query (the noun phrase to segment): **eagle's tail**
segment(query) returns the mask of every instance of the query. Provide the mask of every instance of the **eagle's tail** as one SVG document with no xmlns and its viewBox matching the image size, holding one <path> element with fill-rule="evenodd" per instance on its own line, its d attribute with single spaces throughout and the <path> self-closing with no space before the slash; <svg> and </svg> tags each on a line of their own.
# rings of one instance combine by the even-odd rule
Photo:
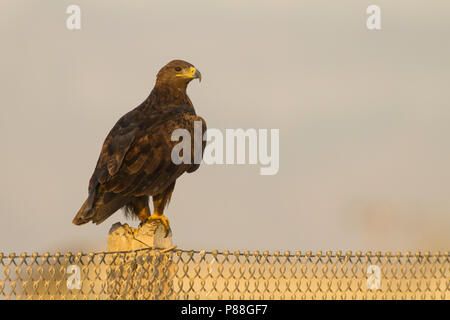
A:
<svg viewBox="0 0 450 320">
<path fill-rule="evenodd" d="M 89 196 L 83 204 L 74 218 L 72 222 L 76 225 L 81 225 L 86 223 L 92 220 L 92 218 L 95 214 L 95 210 L 93 210 L 93 206 L 95 194 L 95 192 L 90 192 Z"/>
<path fill-rule="evenodd" d="M 85 219 L 84 217 L 85 217 L 87 212 L 86 208 L 88 200 L 86 200 L 76 215 L 72 222 L 73 224 L 77 225 L 81 225 L 86 223 L 90 220 Z"/>
<path fill-rule="evenodd" d="M 105 220 L 115 212 L 125 205 L 126 201 L 125 198 L 120 195 L 113 194 L 111 197 L 111 193 L 106 193 L 101 192 L 97 197 L 96 195 L 97 191 L 92 191 L 89 195 L 88 199 L 85 201 L 73 220 L 72 222 L 76 225 L 81 225 L 91 221 L 94 223 L 99 224 Z"/>
</svg>

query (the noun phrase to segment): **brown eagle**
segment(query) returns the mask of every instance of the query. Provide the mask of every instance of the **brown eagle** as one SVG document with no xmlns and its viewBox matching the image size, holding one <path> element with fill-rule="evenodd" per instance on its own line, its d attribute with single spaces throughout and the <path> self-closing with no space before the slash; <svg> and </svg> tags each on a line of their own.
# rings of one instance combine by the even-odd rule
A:
<svg viewBox="0 0 450 320">
<path fill-rule="evenodd" d="M 163 215 L 164 209 L 169 202 L 175 186 L 176 179 L 186 172 L 190 173 L 198 169 L 199 165 L 193 162 L 176 164 L 172 161 L 171 155 L 173 147 L 180 142 L 171 140 L 172 133 L 177 129 L 185 129 L 189 131 L 192 138 L 192 145 L 191 155 L 195 154 L 194 131 L 194 122 L 199 120 L 202 125 L 202 132 L 206 132 L 206 123 L 202 118 L 196 115 L 193 105 L 186 92 L 187 86 L 190 81 L 197 78 L 201 81 L 201 73 L 191 64 L 181 60 L 175 60 L 168 63 L 158 72 L 155 85 L 147 99 L 137 107 L 120 118 L 105 139 L 96 167 L 89 183 L 88 197 L 73 220 L 74 224 L 81 225 L 91 221 L 98 225 L 123 206 L 127 215 L 137 216 L 143 223 L 153 220 L 158 220 L 164 225 L 167 235 L 170 229 L 168 218 Z M 153 216 L 150 210 L 149 201 L 151 195 L 154 207 Z M 202 151 L 205 146 L 204 142 L 200 141 Z"/>
</svg>

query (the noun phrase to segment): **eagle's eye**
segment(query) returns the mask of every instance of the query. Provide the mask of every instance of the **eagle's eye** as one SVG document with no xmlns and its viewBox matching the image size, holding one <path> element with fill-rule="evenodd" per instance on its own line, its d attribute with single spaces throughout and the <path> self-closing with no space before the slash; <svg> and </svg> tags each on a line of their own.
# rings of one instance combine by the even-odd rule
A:
<svg viewBox="0 0 450 320">
<path fill-rule="evenodd" d="M 181 71 L 181 67 L 177 67 L 174 69 L 178 72 Z"/>
</svg>

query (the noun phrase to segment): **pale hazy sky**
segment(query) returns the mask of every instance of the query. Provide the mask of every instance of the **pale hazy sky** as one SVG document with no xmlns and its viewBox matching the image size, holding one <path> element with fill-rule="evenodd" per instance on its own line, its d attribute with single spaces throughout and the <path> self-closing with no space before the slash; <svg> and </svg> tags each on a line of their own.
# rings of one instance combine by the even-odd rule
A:
<svg viewBox="0 0 450 320">
<path fill-rule="evenodd" d="M 202 73 L 203 81 L 191 83 L 188 91 L 198 113 L 214 128 L 276 128 L 280 130 L 280 170 L 276 176 L 259 176 L 259 166 L 242 165 L 202 166 L 197 172 L 179 178 L 167 215 L 171 222 L 175 244 L 184 249 L 315 250 L 448 250 L 450 242 L 450 89 L 450 5 L 448 1 L 317 1 L 97 1 L 34 1 L 2 0 L 0 4 L 0 143 L 2 156 L 0 160 L 0 252 L 105 250 L 107 232 L 113 223 L 125 220 L 119 211 L 100 225 L 73 226 L 71 220 L 87 196 L 87 186 L 105 137 L 118 118 L 144 100 L 152 89 L 157 70 L 171 59 L 178 58 L 192 62 Z M 369 31 L 366 27 L 366 9 L 371 3 L 381 6 L 382 31 Z M 77 3 L 82 9 L 82 30 L 66 30 L 66 7 Z"/>
</svg>

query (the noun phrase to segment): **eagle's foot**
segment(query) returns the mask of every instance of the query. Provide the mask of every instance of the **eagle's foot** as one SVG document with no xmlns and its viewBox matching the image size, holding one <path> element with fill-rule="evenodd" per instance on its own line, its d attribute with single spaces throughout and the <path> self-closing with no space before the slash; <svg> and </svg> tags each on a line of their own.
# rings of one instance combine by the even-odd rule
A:
<svg viewBox="0 0 450 320">
<path fill-rule="evenodd" d="M 171 231 L 169 221 L 164 215 L 160 214 L 155 214 L 154 212 L 154 214 L 147 218 L 146 223 L 157 220 L 159 220 L 164 227 L 166 232 L 165 237 L 167 237 Z"/>
</svg>

